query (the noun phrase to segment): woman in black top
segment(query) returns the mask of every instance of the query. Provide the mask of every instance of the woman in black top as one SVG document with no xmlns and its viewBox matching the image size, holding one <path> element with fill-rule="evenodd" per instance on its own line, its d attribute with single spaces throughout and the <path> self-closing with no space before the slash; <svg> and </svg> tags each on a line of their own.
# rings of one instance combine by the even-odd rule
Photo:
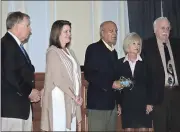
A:
<svg viewBox="0 0 180 132">
<path fill-rule="evenodd" d="M 122 126 L 125 131 L 133 131 L 131 130 L 140 131 L 148 131 L 150 127 L 151 129 L 152 127 L 152 123 L 151 112 L 153 109 L 152 105 L 148 103 L 148 90 L 149 90 L 146 82 L 147 82 L 146 76 L 147 76 L 145 67 L 144 62 L 141 57 L 140 55 L 141 51 L 142 41 L 139 35 L 133 32 L 127 35 L 124 40 L 123 47 L 126 56 L 118 60 L 117 65 L 117 73 L 120 79 L 121 76 L 131 79 L 134 83 L 134 85 L 130 87 L 125 87 L 120 93 L 118 97 L 118 103 L 121 108 L 122 118 Z"/>
</svg>

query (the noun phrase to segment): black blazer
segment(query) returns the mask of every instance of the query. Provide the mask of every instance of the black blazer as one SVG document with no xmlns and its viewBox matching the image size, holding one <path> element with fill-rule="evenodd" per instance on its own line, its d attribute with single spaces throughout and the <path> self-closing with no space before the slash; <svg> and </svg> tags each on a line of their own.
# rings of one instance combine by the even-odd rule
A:
<svg viewBox="0 0 180 132">
<path fill-rule="evenodd" d="M 115 99 L 116 99 L 114 95 L 115 93 L 112 88 L 113 81 L 116 79 L 115 76 L 115 62 L 117 61 L 118 57 L 117 58 L 117 53 L 115 50 L 112 52 L 106 47 L 102 40 L 101 40 L 96 43 L 89 45 L 86 51 L 84 68 L 84 72 L 85 78 L 89 83 L 87 94 L 87 108 L 90 109 L 109 110 L 110 110 L 114 109 L 115 105 Z"/>
<path fill-rule="evenodd" d="M 151 98 L 152 104 L 161 104 L 163 100 L 164 96 L 164 89 L 165 75 L 163 66 L 160 54 L 158 47 L 156 38 L 154 37 L 143 41 L 142 50 L 142 54 L 143 58 L 146 63 L 147 70 L 148 74 L 148 85 L 152 91 L 149 91 L 151 96 L 148 98 Z M 170 41 L 171 46 L 174 59 L 175 65 L 176 70 L 179 83 L 180 83 L 180 45 L 180 39 L 171 38 Z"/>
<path fill-rule="evenodd" d="M 145 64 L 143 60 L 141 61 L 138 60 L 136 63 L 134 71 L 134 75 L 132 75 L 131 69 L 128 61 L 124 62 L 125 56 L 117 61 L 116 72 L 116 73 L 119 79 L 122 76 L 126 78 L 127 78 L 131 79 L 134 83 L 133 88 L 132 86 L 129 88 L 124 88 L 117 97 L 118 104 L 121 104 L 121 106 L 125 107 L 127 107 L 125 106 L 134 108 L 139 107 L 145 107 L 148 103 L 149 105 L 149 92 L 148 92 L 149 90 L 147 86 L 147 76 Z M 130 92 L 130 88 L 132 88 L 131 90 Z M 141 106 L 136 106 L 139 105 Z"/>
<path fill-rule="evenodd" d="M 1 70 L 1 116 L 4 117 L 17 118 L 24 119 L 28 119 L 30 110 L 30 101 L 28 97 L 34 87 L 34 70 L 35 72 L 34 66 L 30 63 L 32 62 L 28 62 L 24 55 L 19 46 L 13 37 L 8 33 L 6 33 L 4 37 L 1 40 L 1 65 L 2 63 Z"/>
</svg>

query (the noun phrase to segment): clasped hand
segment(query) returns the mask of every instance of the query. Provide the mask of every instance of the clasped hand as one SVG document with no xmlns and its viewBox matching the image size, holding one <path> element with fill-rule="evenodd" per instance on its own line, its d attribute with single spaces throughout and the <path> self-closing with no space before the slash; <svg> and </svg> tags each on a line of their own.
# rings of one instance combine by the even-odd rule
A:
<svg viewBox="0 0 180 132">
<path fill-rule="evenodd" d="M 148 113 L 152 112 L 153 108 L 153 106 L 151 105 L 147 105 L 146 108 L 146 114 L 150 114 Z"/>
<path fill-rule="evenodd" d="M 83 102 L 83 101 L 82 97 L 78 96 L 77 95 L 74 99 L 76 103 L 77 104 L 81 106 Z"/>
<path fill-rule="evenodd" d="M 31 94 L 30 92 L 29 98 L 31 102 L 36 102 L 40 101 L 41 97 L 41 96 L 40 92 L 36 89 L 32 89 Z"/>
<path fill-rule="evenodd" d="M 77 96 L 73 97 L 73 98 L 76 103 L 76 104 L 81 106 L 83 102 L 83 101 L 82 97 L 78 96 Z M 40 95 L 39 101 L 40 99 L 40 97 L 41 99 L 44 93 L 44 89 L 43 88 L 40 92 L 38 90 L 39 93 L 39 97 Z M 41 103 L 42 103 L 42 102 L 41 101 Z"/>
</svg>

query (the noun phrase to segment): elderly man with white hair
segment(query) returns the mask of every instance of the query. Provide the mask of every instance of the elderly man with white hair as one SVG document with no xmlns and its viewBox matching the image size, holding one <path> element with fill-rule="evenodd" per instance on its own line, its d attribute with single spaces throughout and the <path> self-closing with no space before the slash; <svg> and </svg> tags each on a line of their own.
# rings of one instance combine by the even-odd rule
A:
<svg viewBox="0 0 180 132">
<path fill-rule="evenodd" d="M 179 104 L 180 91 L 180 39 L 174 38 L 170 38 L 169 36 L 171 28 L 169 20 L 165 17 L 160 17 L 155 20 L 153 25 L 154 29 L 155 36 L 146 40 L 143 41 L 142 54 L 142 56 L 146 63 L 148 75 L 148 86 L 150 90 L 148 95 L 150 96 L 149 99 L 150 99 L 148 103 L 149 104 L 153 105 L 153 121 L 154 131 L 157 132 L 180 132 L 180 127 L 179 123 L 180 115 L 180 102 Z"/>
</svg>

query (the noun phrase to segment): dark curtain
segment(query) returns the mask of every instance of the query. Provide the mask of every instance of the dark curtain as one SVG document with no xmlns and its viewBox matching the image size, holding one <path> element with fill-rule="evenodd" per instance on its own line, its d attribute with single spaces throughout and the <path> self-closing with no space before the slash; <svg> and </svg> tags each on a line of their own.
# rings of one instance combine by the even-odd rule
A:
<svg viewBox="0 0 180 132">
<path fill-rule="evenodd" d="M 153 23 L 155 19 L 161 16 L 161 1 L 159 0 L 136 0 L 138 1 L 132 0 L 128 0 L 128 6 L 129 24 L 130 32 L 136 32 L 144 39 L 148 38 L 149 37 L 153 36 L 154 32 L 153 31 Z"/>
<path fill-rule="evenodd" d="M 167 17 L 169 20 L 171 24 L 172 29 L 171 32 L 171 36 L 175 37 L 179 37 L 180 39 L 180 0 L 163 0 L 162 4 L 163 6 L 163 16 Z"/>
</svg>

